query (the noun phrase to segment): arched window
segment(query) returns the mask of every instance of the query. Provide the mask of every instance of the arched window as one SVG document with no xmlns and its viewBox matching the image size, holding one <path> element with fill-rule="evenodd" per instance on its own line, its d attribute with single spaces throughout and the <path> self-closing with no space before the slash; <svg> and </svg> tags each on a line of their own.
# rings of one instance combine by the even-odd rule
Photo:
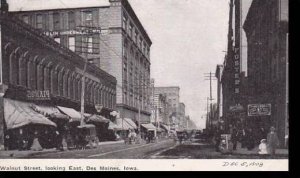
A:
<svg viewBox="0 0 300 178">
<path fill-rule="evenodd" d="M 41 60 L 42 61 L 38 63 L 37 66 L 37 77 L 38 75 L 37 80 L 37 89 L 40 90 L 44 90 L 44 82 L 45 78 L 44 73 L 44 69 L 45 67 L 43 63 L 45 60 L 45 58 Z"/>
<path fill-rule="evenodd" d="M 21 56 L 20 52 L 20 48 L 18 48 L 15 50 L 10 55 L 9 60 L 10 66 L 9 64 L 10 69 L 9 71 L 10 75 L 8 76 L 10 76 L 10 80 L 8 81 L 12 84 L 17 85 L 19 84 L 19 59 Z"/>
<path fill-rule="evenodd" d="M 63 84 L 64 72 L 64 68 L 62 68 L 58 73 L 58 94 L 59 96 L 63 96 Z"/>
<path fill-rule="evenodd" d="M 50 90 L 51 88 L 51 83 L 52 85 L 51 80 L 51 75 L 50 68 L 52 64 L 53 63 L 48 63 L 44 68 L 44 89 L 46 90 Z"/>
<path fill-rule="evenodd" d="M 68 82 L 69 76 L 69 71 L 66 71 L 63 75 L 63 81 L 62 86 L 63 84 L 63 91 L 62 89 L 63 95 L 61 96 L 68 97 L 68 88 L 69 80 Z"/>
<path fill-rule="evenodd" d="M 22 86 L 27 87 L 27 65 L 28 55 L 28 51 L 26 52 L 22 55 L 21 61 L 20 59 L 19 64 L 20 67 L 19 70 L 19 77 L 20 83 L 18 83 Z"/>
<path fill-rule="evenodd" d="M 52 68 L 51 69 L 51 92 L 52 94 L 57 95 L 58 93 L 58 69 L 59 63 L 58 65 Z"/>
</svg>

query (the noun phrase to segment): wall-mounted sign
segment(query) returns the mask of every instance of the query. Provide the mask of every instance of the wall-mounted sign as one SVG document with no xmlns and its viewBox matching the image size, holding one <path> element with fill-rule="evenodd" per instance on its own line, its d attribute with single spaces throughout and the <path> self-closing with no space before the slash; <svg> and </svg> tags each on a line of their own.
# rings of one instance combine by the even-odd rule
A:
<svg viewBox="0 0 300 178">
<path fill-rule="evenodd" d="M 271 104 L 252 104 L 248 105 L 248 116 L 270 116 L 271 114 Z"/>
<path fill-rule="evenodd" d="M 44 34 L 50 37 L 60 37 L 62 35 L 81 35 L 92 34 L 90 33 L 95 34 L 100 34 L 101 32 L 101 30 L 99 29 L 77 29 L 79 30 L 74 30 L 58 31 L 48 31 L 44 32 Z"/>
<path fill-rule="evenodd" d="M 27 95 L 26 95 L 28 100 L 51 100 L 50 91 L 48 90 L 27 90 Z"/>
</svg>

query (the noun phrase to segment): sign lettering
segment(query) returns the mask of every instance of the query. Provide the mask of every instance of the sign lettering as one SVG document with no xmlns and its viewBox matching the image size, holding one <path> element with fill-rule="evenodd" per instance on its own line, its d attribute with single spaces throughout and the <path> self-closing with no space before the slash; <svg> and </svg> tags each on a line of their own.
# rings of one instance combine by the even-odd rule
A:
<svg viewBox="0 0 300 178">
<path fill-rule="evenodd" d="M 248 116 L 270 116 L 271 114 L 271 104 L 252 104 L 248 105 Z"/>
<path fill-rule="evenodd" d="M 30 100 L 51 100 L 50 91 L 48 90 L 28 90 L 27 93 L 27 99 Z"/>
</svg>

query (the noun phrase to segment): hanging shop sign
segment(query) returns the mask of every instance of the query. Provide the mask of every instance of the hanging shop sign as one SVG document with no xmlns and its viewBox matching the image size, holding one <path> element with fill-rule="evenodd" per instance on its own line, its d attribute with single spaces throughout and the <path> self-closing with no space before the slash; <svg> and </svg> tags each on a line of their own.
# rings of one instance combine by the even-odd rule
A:
<svg viewBox="0 0 300 178">
<path fill-rule="evenodd" d="M 271 104 L 252 104 L 248 105 L 248 116 L 270 116 L 271 114 Z"/>
<path fill-rule="evenodd" d="M 27 94 L 26 96 L 28 100 L 51 100 L 50 91 L 48 90 L 27 90 Z"/>
</svg>

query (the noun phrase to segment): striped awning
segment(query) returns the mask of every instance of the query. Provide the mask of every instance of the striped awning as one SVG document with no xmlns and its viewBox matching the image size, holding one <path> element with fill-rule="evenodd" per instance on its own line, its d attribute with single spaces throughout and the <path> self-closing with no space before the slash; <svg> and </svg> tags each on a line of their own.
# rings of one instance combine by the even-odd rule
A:
<svg viewBox="0 0 300 178">
<path fill-rule="evenodd" d="M 153 124 L 149 123 L 147 124 L 142 124 L 140 125 L 148 130 L 156 130 L 156 128 Z"/>
<path fill-rule="evenodd" d="M 34 105 L 36 106 L 33 106 L 33 109 L 37 112 L 44 115 L 45 116 L 51 118 L 55 118 L 59 119 L 68 120 L 70 119 L 70 117 L 66 115 L 61 113 L 58 108 L 57 108 L 53 106 L 38 105 Z"/>
<path fill-rule="evenodd" d="M 130 124 L 129 122 L 130 122 L 129 120 L 124 118 L 125 119 L 120 118 L 118 119 L 116 119 L 116 125 L 118 126 L 118 130 L 123 130 L 136 129 L 137 127 L 134 123 L 134 122 Z"/>
<path fill-rule="evenodd" d="M 71 118 L 70 122 L 77 122 L 79 121 L 80 123 L 81 119 L 81 114 L 79 112 L 72 108 L 63 107 L 59 106 L 56 107 L 62 112 L 62 113 L 67 115 Z"/>
<path fill-rule="evenodd" d="M 56 124 L 43 115 L 35 111 L 34 112 L 33 106 L 34 104 L 26 102 L 19 101 L 5 98 L 4 101 L 4 114 L 5 120 L 7 127 L 7 129 L 13 129 L 21 127 L 26 125 L 33 124 L 47 125 L 56 127 Z"/>
</svg>

